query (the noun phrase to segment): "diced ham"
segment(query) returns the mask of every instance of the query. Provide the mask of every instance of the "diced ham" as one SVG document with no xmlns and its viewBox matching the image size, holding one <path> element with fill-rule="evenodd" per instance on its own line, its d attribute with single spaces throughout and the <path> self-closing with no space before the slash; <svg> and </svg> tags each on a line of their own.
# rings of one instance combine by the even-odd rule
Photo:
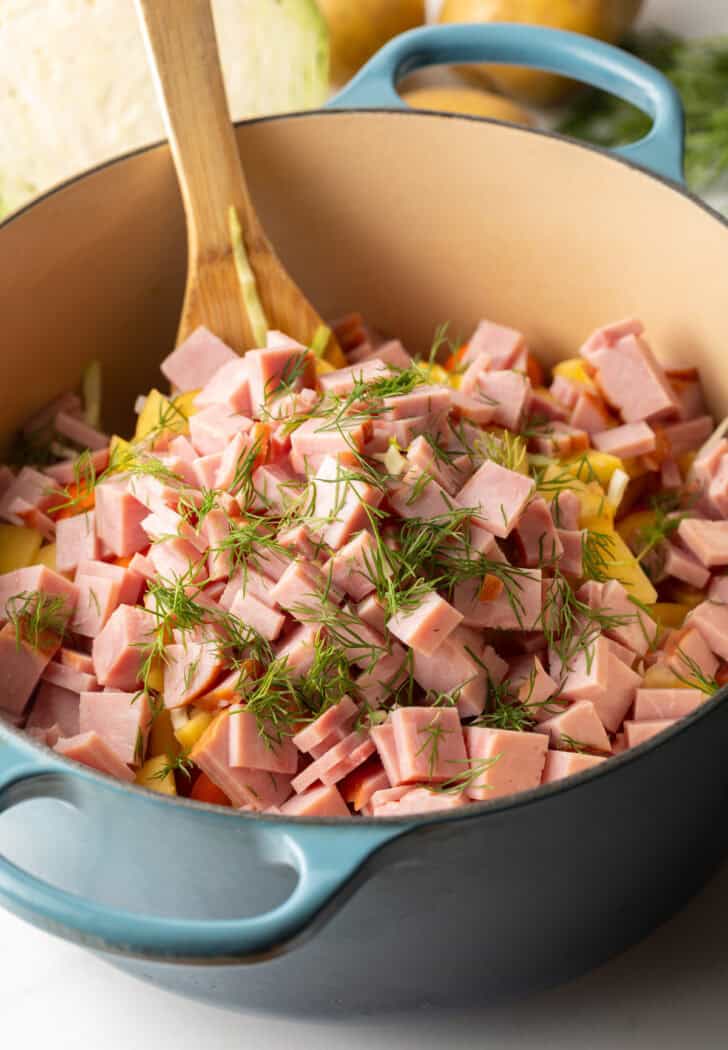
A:
<svg viewBox="0 0 728 1050">
<path fill-rule="evenodd" d="M 407 677 L 405 666 L 405 651 L 394 642 L 390 652 L 382 656 L 371 669 L 363 672 L 356 680 L 357 694 L 369 709 L 375 709 L 379 707 L 392 696 L 399 686 L 403 684 Z"/>
<path fill-rule="evenodd" d="M 487 599 L 483 594 L 482 580 L 466 580 L 456 586 L 453 595 L 453 605 L 463 616 L 465 626 L 526 631 L 538 629 L 542 614 L 542 573 L 540 569 L 521 569 L 516 572 L 507 573 L 503 587 L 494 599 Z"/>
<path fill-rule="evenodd" d="M 561 712 L 564 706 L 555 699 L 558 692 L 558 684 L 547 672 L 538 656 L 526 658 L 529 669 L 518 689 L 518 697 L 520 701 L 529 711 L 537 722 L 544 722 Z M 513 684 L 513 673 L 509 676 Z"/>
<path fill-rule="evenodd" d="M 148 557 L 154 565 L 158 575 L 164 580 L 171 581 L 175 578 L 189 578 L 191 582 L 200 582 L 206 578 L 206 561 L 197 548 L 187 541 L 178 537 L 172 537 L 153 544 L 149 551 Z"/>
<path fill-rule="evenodd" d="M 229 714 L 223 711 L 213 721 L 191 751 L 190 758 L 231 801 L 235 807 L 262 811 L 271 806 L 281 806 L 291 794 L 290 778 L 286 775 L 240 767 L 231 767 L 229 763 Z"/>
<path fill-rule="evenodd" d="M 242 708 L 231 708 L 229 715 L 229 762 L 232 767 L 245 767 L 287 774 L 295 774 L 298 764 L 298 753 L 291 738 L 281 734 L 272 723 L 259 721 L 255 714 Z"/>
<path fill-rule="evenodd" d="M 105 450 L 109 444 L 109 437 L 84 421 L 64 411 L 60 411 L 55 416 L 54 425 L 55 429 L 62 437 L 66 438 L 83 449 L 93 451 Z"/>
<path fill-rule="evenodd" d="M 208 456 L 223 453 L 232 439 L 239 433 L 247 433 L 253 426 L 252 421 L 244 415 L 235 413 L 220 405 L 211 405 L 194 414 L 190 420 L 190 441 L 200 456 Z"/>
<path fill-rule="evenodd" d="M 544 387 L 535 387 L 531 392 L 529 407 L 529 421 L 533 424 L 539 421 L 546 420 L 550 422 L 567 422 L 569 414 L 565 407 L 555 398 L 549 390 Z"/>
<path fill-rule="evenodd" d="M 349 810 L 338 789 L 334 786 L 321 785 L 310 789 L 302 794 L 295 795 L 282 805 L 280 811 L 282 815 L 297 817 L 346 817 L 351 816 Z"/>
<path fill-rule="evenodd" d="M 413 676 L 419 685 L 428 692 L 437 695 L 442 693 L 455 697 L 460 717 L 467 717 L 481 714 L 484 709 L 487 693 L 487 676 L 481 655 L 473 650 L 459 628 L 448 638 L 434 655 L 430 656 L 415 652 L 413 656 L 412 667 Z"/>
<path fill-rule="evenodd" d="M 591 437 L 597 433 L 605 431 L 612 421 L 608 408 L 601 397 L 597 394 L 583 389 L 575 398 L 569 420 L 572 426 L 585 432 Z M 558 381 L 569 382 L 564 377 L 555 377 L 554 386 Z"/>
<path fill-rule="evenodd" d="M 355 729 L 343 739 L 333 741 L 331 746 L 313 762 L 292 779 L 291 785 L 296 793 L 302 793 L 319 781 L 328 786 L 336 784 L 369 758 L 375 752 L 375 744 L 365 731 Z"/>
<path fill-rule="evenodd" d="M 563 546 L 556 531 L 549 507 L 542 498 L 536 497 L 526 506 L 515 529 L 515 536 L 523 557 L 523 564 L 529 567 L 540 567 L 545 562 L 558 560 L 563 552 Z"/>
<path fill-rule="evenodd" d="M 621 661 L 617 655 L 610 651 L 608 659 L 608 682 L 605 692 L 600 696 L 594 699 L 594 705 L 603 724 L 609 732 L 616 732 L 634 702 L 636 691 L 641 683 L 641 676 Z"/>
<path fill-rule="evenodd" d="M 547 739 L 543 734 L 477 727 L 467 727 L 464 731 L 470 768 L 464 767 L 471 777 L 465 791 L 470 798 L 481 801 L 493 799 L 536 787 L 541 781 L 548 745 Z"/>
<path fill-rule="evenodd" d="M 691 679 L 696 668 L 703 676 L 709 680 L 713 678 L 717 671 L 719 662 L 713 655 L 708 644 L 696 626 L 690 621 L 680 630 L 670 635 L 665 644 L 664 651 L 668 658 L 668 665 L 679 677 Z"/>
<path fill-rule="evenodd" d="M 665 555 L 663 567 L 666 574 L 682 581 L 699 590 L 705 588 L 710 578 L 710 572 L 690 553 L 674 543 L 667 543 L 665 549 Z"/>
<path fill-rule="evenodd" d="M 518 522 L 533 492 L 533 482 L 531 478 L 503 467 L 489 460 L 482 465 L 462 488 L 456 498 L 457 505 L 462 508 L 473 508 L 475 523 L 500 538 L 507 537 Z"/>
<path fill-rule="evenodd" d="M 568 457 L 585 451 L 589 446 L 589 436 L 586 430 L 578 428 L 568 423 L 556 421 L 548 424 L 543 433 L 537 434 L 531 439 L 533 448 L 538 452 L 556 458 Z"/>
<path fill-rule="evenodd" d="M 58 651 L 55 658 L 65 666 L 69 666 L 75 670 L 90 674 L 94 673 L 93 661 L 90 655 L 67 648 L 61 647 Z"/>
<path fill-rule="evenodd" d="M 253 509 L 260 509 L 269 513 L 282 513 L 302 490 L 295 474 L 283 464 L 261 464 L 254 470 L 252 476 L 252 485 L 255 498 Z"/>
<path fill-rule="evenodd" d="M 706 405 L 698 370 L 692 367 L 666 370 L 666 374 L 679 403 L 679 415 L 682 420 L 690 420 L 706 414 Z"/>
<path fill-rule="evenodd" d="M 244 594 L 240 593 L 234 600 L 230 608 L 231 614 L 239 619 L 242 623 L 256 631 L 259 635 L 269 641 L 273 641 L 278 638 L 285 624 L 285 616 L 275 610 L 248 591 Z"/>
<path fill-rule="evenodd" d="M 640 656 L 644 655 L 654 639 L 656 632 L 656 625 L 650 616 L 631 600 L 624 586 L 618 580 L 610 580 L 602 584 L 590 581 L 577 591 L 577 597 L 592 608 L 600 610 L 614 621 L 605 623 L 604 635 L 631 649 Z"/>
<path fill-rule="evenodd" d="M 374 743 L 381 762 L 392 788 L 396 788 L 402 784 L 402 780 L 399 765 L 397 748 L 393 723 L 389 720 L 382 723 L 374 725 L 370 729 L 370 737 Z"/>
<path fill-rule="evenodd" d="M 384 410 L 379 416 L 384 419 L 396 420 L 435 415 L 447 411 L 450 407 L 452 395 L 450 389 L 444 386 L 422 385 L 417 387 L 409 393 L 405 394 L 389 396 L 384 398 Z"/>
<path fill-rule="evenodd" d="M 26 725 L 28 731 L 35 729 L 48 730 L 55 726 L 62 737 L 71 737 L 79 734 L 79 716 L 80 696 L 78 692 L 64 688 L 50 681 L 42 680 L 38 688 Z"/>
<path fill-rule="evenodd" d="M 314 385 L 314 371 L 313 356 L 306 348 L 292 340 L 286 340 L 282 345 L 247 351 L 246 358 L 249 370 L 250 392 L 253 415 L 258 416 L 264 411 L 266 403 L 282 392 L 295 391 Z"/>
<path fill-rule="evenodd" d="M 293 737 L 293 744 L 301 751 L 310 753 L 332 735 L 340 731 L 342 737 L 348 734 L 358 714 L 358 708 L 349 696 L 344 696 L 340 701 L 328 708 L 312 722 Z"/>
<path fill-rule="evenodd" d="M 570 750 L 581 747 L 606 752 L 611 750 L 609 739 L 592 701 L 578 701 L 570 706 L 567 710 L 537 725 L 535 731 L 549 735 L 549 747 L 559 750 Z"/>
<path fill-rule="evenodd" d="M 680 688 L 638 688 L 634 706 L 633 721 L 638 722 L 648 721 L 675 720 L 685 717 L 700 707 L 707 699 L 706 695 L 700 689 Z"/>
<path fill-rule="evenodd" d="M 61 613 L 69 619 L 75 608 L 78 598 L 78 588 L 63 576 L 43 565 L 35 565 L 29 567 L 15 570 L 0 575 L 0 621 L 5 621 L 11 611 L 19 612 L 17 607 L 13 610 L 12 606 L 17 606 L 17 602 L 12 601 L 21 595 L 39 592 L 49 598 L 63 598 L 63 607 L 59 611 L 59 617 Z"/>
<path fill-rule="evenodd" d="M 483 371 L 478 378 L 478 390 L 493 406 L 493 422 L 514 431 L 518 430 L 528 406 L 531 386 L 528 378 L 514 371 Z"/>
<path fill-rule="evenodd" d="M 728 565 L 728 521 L 714 521 L 696 518 L 685 518 L 679 524 L 677 534 L 684 544 L 704 566 L 709 567 Z"/>
<path fill-rule="evenodd" d="M 317 523 L 316 528 L 311 527 L 311 531 L 319 533 L 324 541 L 335 550 L 339 549 L 357 532 L 368 525 L 367 507 L 378 508 L 384 493 L 356 477 L 356 471 L 345 467 L 335 458 L 327 456 L 323 461 L 314 478 L 314 496 L 312 514 Z M 323 523 L 319 528 L 318 521 Z"/>
<path fill-rule="evenodd" d="M 562 548 L 562 552 L 559 561 L 559 567 L 561 572 L 575 576 L 582 576 L 583 570 L 584 545 L 587 534 L 586 530 L 577 530 L 557 529 L 557 535 Z"/>
<path fill-rule="evenodd" d="M 561 751 L 548 751 L 543 771 L 542 784 L 550 783 L 581 772 L 591 769 L 604 762 L 605 758 L 597 756 Z"/>
<path fill-rule="evenodd" d="M 147 536 L 141 526 L 142 520 L 147 517 L 148 511 L 144 504 L 132 495 L 124 481 L 108 480 L 97 485 L 95 491 L 95 524 L 98 538 L 116 557 L 129 556 L 145 550 L 149 544 Z"/>
<path fill-rule="evenodd" d="M 356 384 L 368 384 L 378 379 L 391 374 L 390 368 L 377 355 L 360 362 L 324 374 L 319 377 L 319 386 L 324 394 L 342 397 L 350 394 Z"/>
<path fill-rule="evenodd" d="M 602 349 L 614 347 L 620 340 L 628 336 L 638 337 L 644 333 L 644 324 L 637 318 L 628 318 L 622 321 L 610 323 L 595 330 L 584 343 L 580 350 L 580 355 L 589 361 L 591 361 L 595 353 Z"/>
<path fill-rule="evenodd" d="M 627 334 L 612 345 L 602 347 L 588 354 L 589 361 L 597 370 L 598 384 L 607 401 L 619 410 L 625 422 L 647 421 L 677 416 L 679 412 L 679 404 L 662 368 L 658 363 L 647 343 L 637 335 Z"/>
<path fill-rule="evenodd" d="M 192 464 L 192 469 L 198 484 L 200 488 L 213 489 L 215 486 L 219 469 L 222 461 L 222 453 L 218 452 L 207 456 L 201 456 L 195 459 Z"/>
<path fill-rule="evenodd" d="M 161 370 L 172 386 L 183 392 L 196 390 L 205 387 L 219 369 L 229 362 L 237 360 L 238 355 L 205 327 L 200 326 L 161 363 Z"/>
<path fill-rule="evenodd" d="M 362 531 L 357 534 L 335 554 L 331 560 L 324 568 L 324 573 L 328 575 L 339 590 L 344 591 L 356 601 L 360 601 L 374 590 L 375 585 L 371 577 L 375 567 L 376 546 L 370 532 Z"/>
<path fill-rule="evenodd" d="M 134 780 L 134 774 L 98 732 L 91 731 L 70 737 L 59 739 L 55 745 L 55 751 L 62 756 L 83 764 L 98 771 L 112 776 L 117 779 L 130 782 Z"/>
<path fill-rule="evenodd" d="M 82 559 L 78 564 L 77 577 L 83 575 L 111 580 L 117 585 L 120 603 L 131 605 L 138 603 L 143 583 L 143 577 L 130 566 L 126 568 L 122 566 L 89 559 Z"/>
<path fill-rule="evenodd" d="M 151 725 L 151 711 L 147 693 L 136 694 L 114 691 L 80 693 L 79 722 L 81 733 L 97 732 L 127 765 L 140 765 L 144 759 L 147 738 Z"/>
<path fill-rule="evenodd" d="M 487 353 L 494 367 L 504 369 L 512 367 L 514 362 L 518 356 L 525 348 L 525 340 L 522 333 L 512 328 L 494 323 L 488 320 L 482 320 L 476 328 L 468 343 L 468 348 L 463 360 L 466 364 L 482 353 Z"/>
<path fill-rule="evenodd" d="M 247 359 L 236 357 L 219 367 L 200 391 L 195 399 L 196 407 L 203 408 L 213 405 L 222 405 L 232 412 L 250 416 L 252 409 Z"/>
<path fill-rule="evenodd" d="M 455 708 L 404 707 L 396 709 L 390 714 L 397 754 L 397 762 L 402 783 L 441 783 L 462 774 L 468 765 L 463 734 L 458 712 Z"/>
<path fill-rule="evenodd" d="M 43 650 L 34 648 L 21 639 L 18 643 L 15 627 L 7 623 L 0 631 L 0 710 L 9 715 L 18 715 L 22 714 L 45 669 L 53 654 L 53 649 Z"/>
<path fill-rule="evenodd" d="M 558 682 L 560 694 L 569 701 L 586 700 L 595 700 L 603 694 L 607 686 L 610 650 L 606 636 L 599 636 L 592 642 L 579 647 L 564 662 L 557 653 L 552 651 L 549 657 L 550 673 L 553 679 Z"/>
<path fill-rule="evenodd" d="M 415 608 L 398 610 L 387 622 L 387 629 L 397 638 L 416 652 L 431 656 L 436 652 L 443 642 L 463 620 L 463 615 L 433 590 L 423 596 Z"/>
<path fill-rule="evenodd" d="M 286 663 L 287 668 L 291 674 L 297 677 L 304 677 L 310 669 L 315 655 L 315 643 L 321 629 L 317 625 L 306 623 L 294 628 L 276 648 L 275 653 L 276 657 Z"/>
<path fill-rule="evenodd" d="M 208 692 L 223 670 L 223 657 L 218 642 L 213 638 L 200 641 L 187 641 L 183 644 L 171 644 L 166 646 L 164 652 L 164 683 L 163 694 L 165 706 L 170 709 L 186 705 Z"/>
<path fill-rule="evenodd" d="M 425 435 L 418 435 L 410 445 L 406 457 L 409 464 L 417 470 L 427 474 L 451 495 L 455 494 L 461 487 L 465 479 L 465 473 L 457 468 L 454 463 L 444 462 Z"/>
<path fill-rule="evenodd" d="M 78 459 L 70 459 L 45 467 L 43 472 L 59 484 L 64 486 L 69 485 L 75 481 L 78 470 Z M 92 451 L 87 459 L 97 478 L 106 468 L 109 461 L 109 448 Z"/>
<path fill-rule="evenodd" d="M 551 511 L 553 519 L 556 525 L 567 530 L 575 530 L 579 528 L 581 508 L 579 497 L 573 490 L 565 489 L 555 494 L 551 504 Z"/>
<path fill-rule="evenodd" d="M 31 507 L 44 511 L 63 501 L 63 495 L 52 480 L 46 475 L 30 467 L 23 467 L 18 474 L 11 482 L 0 497 L 0 518 L 13 524 L 19 525 L 24 523 L 11 509 L 16 500 L 22 500 Z"/>
<path fill-rule="evenodd" d="M 386 789 L 391 786 L 385 771 L 377 755 L 373 755 L 363 764 L 349 774 L 340 784 L 341 795 L 347 803 L 351 804 L 356 812 L 361 812 L 369 803 L 375 792 Z"/>
<path fill-rule="evenodd" d="M 457 415 L 473 423 L 485 426 L 492 422 L 496 413 L 496 406 L 493 402 L 477 385 L 473 384 L 471 389 L 461 387 L 460 389 L 454 390 L 451 397 L 452 407 Z"/>
<path fill-rule="evenodd" d="M 685 421 L 664 426 L 661 432 L 668 446 L 671 457 L 677 457 L 687 452 L 699 449 L 710 436 L 714 426 L 712 417 L 703 415 L 696 418 Z"/>
<path fill-rule="evenodd" d="M 462 792 L 442 792 L 422 787 L 420 788 L 411 788 L 396 801 L 373 800 L 382 793 L 378 791 L 372 799 L 372 815 L 379 818 L 384 817 L 395 817 L 414 816 L 434 812 L 446 811 L 461 808 L 467 804 L 467 800 Z"/>
<path fill-rule="evenodd" d="M 628 423 L 592 434 L 592 442 L 595 448 L 603 452 L 622 458 L 631 458 L 652 453 L 656 450 L 657 442 L 655 431 L 645 422 Z"/>
<path fill-rule="evenodd" d="M 101 549 L 100 541 L 96 533 L 95 512 L 94 510 L 59 520 L 56 524 L 56 567 L 59 572 L 73 572 L 81 560 L 96 560 L 100 557 Z"/>
<path fill-rule="evenodd" d="M 702 603 L 692 610 L 686 622 L 691 626 L 696 627 L 711 650 L 723 659 L 728 660 L 728 605 L 709 600 Z"/>
<path fill-rule="evenodd" d="M 145 652 L 154 640 L 155 618 L 146 610 L 122 604 L 114 611 L 106 624 L 93 641 L 92 652 L 95 674 L 100 684 L 119 690 L 132 691 L 136 690 L 145 656 Z"/>
<path fill-rule="evenodd" d="M 670 727 L 675 724 L 675 719 L 665 719 L 663 720 L 642 721 L 638 722 L 627 720 L 624 724 L 625 741 L 628 748 L 639 746 Z"/>
<path fill-rule="evenodd" d="M 452 510 L 455 502 L 442 487 L 427 474 L 412 468 L 404 476 L 400 482 L 392 486 L 388 495 L 389 502 L 396 514 L 405 519 L 418 518 L 438 518 Z"/>
<path fill-rule="evenodd" d="M 66 690 L 78 693 L 96 691 L 101 689 L 94 674 L 73 667 L 54 659 L 46 667 L 42 676 L 42 681 L 56 685 Z"/>
</svg>

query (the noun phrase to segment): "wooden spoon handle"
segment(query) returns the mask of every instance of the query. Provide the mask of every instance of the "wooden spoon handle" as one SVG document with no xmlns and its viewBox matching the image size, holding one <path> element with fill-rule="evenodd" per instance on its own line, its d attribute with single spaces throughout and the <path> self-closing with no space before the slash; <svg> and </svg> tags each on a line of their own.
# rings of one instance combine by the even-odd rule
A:
<svg viewBox="0 0 728 1050">
<path fill-rule="evenodd" d="M 245 229 L 253 212 L 230 118 L 209 0 L 148 0 L 137 0 L 150 62 L 162 104 L 166 128 L 182 194 L 188 229 L 188 283 L 177 341 L 183 340 L 194 328 L 203 323 L 240 352 L 255 344 L 241 295 L 232 252 L 229 222 L 230 207 L 236 208 Z"/>
</svg>

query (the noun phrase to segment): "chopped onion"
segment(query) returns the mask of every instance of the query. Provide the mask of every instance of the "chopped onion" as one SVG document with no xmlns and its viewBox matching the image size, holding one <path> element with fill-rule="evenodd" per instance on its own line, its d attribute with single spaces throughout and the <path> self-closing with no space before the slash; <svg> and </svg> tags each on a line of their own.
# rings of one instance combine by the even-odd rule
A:
<svg viewBox="0 0 728 1050">
<path fill-rule="evenodd" d="M 141 414 L 144 409 L 147 399 L 145 395 L 141 395 L 137 397 L 134 406 L 134 411 L 137 416 L 141 415 Z"/>
<path fill-rule="evenodd" d="M 393 477 L 399 477 L 404 471 L 407 465 L 407 461 L 400 451 L 396 443 L 391 443 L 383 457 L 382 461 L 388 474 Z"/>
<path fill-rule="evenodd" d="M 188 722 L 189 718 L 188 711 L 184 708 L 174 708 L 170 710 L 170 719 L 173 729 L 177 730 L 183 727 Z"/>
<path fill-rule="evenodd" d="M 619 468 L 617 468 L 613 473 L 608 486 L 607 495 L 608 502 L 617 510 L 620 504 L 630 480 L 629 474 Z"/>
</svg>

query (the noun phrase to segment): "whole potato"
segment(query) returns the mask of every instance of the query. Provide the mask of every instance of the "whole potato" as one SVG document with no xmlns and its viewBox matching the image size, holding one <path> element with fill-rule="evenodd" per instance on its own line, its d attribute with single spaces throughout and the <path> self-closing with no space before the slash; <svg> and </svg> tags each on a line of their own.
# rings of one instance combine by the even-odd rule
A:
<svg viewBox="0 0 728 1050">
<path fill-rule="evenodd" d="M 331 81 L 334 86 L 340 86 L 352 77 L 364 63 L 392 37 L 423 24 L 425 17 L 425 0 L 318 0 L 318 6 L 328 22 L 330 37 Z"/>
<path fill-rule="evenodd" d="M 437 111 L 442 111 L 490 118 L 530 126 L 533 122 L 531 116 L 517 104 L 503 97 L 478 88 L 462 86 L 425 87 L 401 91 L 402 98 L 413 108 Z"/>
<path fill-rule="evenodd" d="M 642 5 L 642 0 L 445 0 L 440 15 L 440 22 L 447 23 L 487 22 L 511 22 L 542 25 L 577 32 L 613 43 L 618 41 L 633 23 Z M 515 98 L 536 105 L 551 105 L 562 101 L 575 87 L 574 82 L 552 74 L 527 68 L 497 65 L 463 67 L 461 72 L 476 76 Z"/>
</svg>

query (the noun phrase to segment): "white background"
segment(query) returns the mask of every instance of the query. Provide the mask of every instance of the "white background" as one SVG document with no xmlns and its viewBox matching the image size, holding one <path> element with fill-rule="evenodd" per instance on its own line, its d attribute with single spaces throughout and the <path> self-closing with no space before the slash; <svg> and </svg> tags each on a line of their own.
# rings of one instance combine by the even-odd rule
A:
<svg viewBox="0 0 728 1050">
<path fill-rule="evenodd" d="M 728 1042 L 728 868 L 687 909 L 638 947 L 578 982 L 515 1007 L 450 1016 L 422 1014 L 366 1023 L 315 1024 L 228 1013 L 173 997 L 123 976 L 79 949 L 41 933 L 0 910 L 0 1047 L 63 1050 L 238 1050 L 286 1050 L 293 1045 L 298 1050 L 370 1050 L 381 1047 L 391 1050 L 453 1050 L 482 1048 L 506 1050 L 721 1050 Z M 728 0 L 650 0 L 647 17 L 692 33 L 728 30 Z M 676 769 L 676 778 L 687 773 Z"/>
</svg>

